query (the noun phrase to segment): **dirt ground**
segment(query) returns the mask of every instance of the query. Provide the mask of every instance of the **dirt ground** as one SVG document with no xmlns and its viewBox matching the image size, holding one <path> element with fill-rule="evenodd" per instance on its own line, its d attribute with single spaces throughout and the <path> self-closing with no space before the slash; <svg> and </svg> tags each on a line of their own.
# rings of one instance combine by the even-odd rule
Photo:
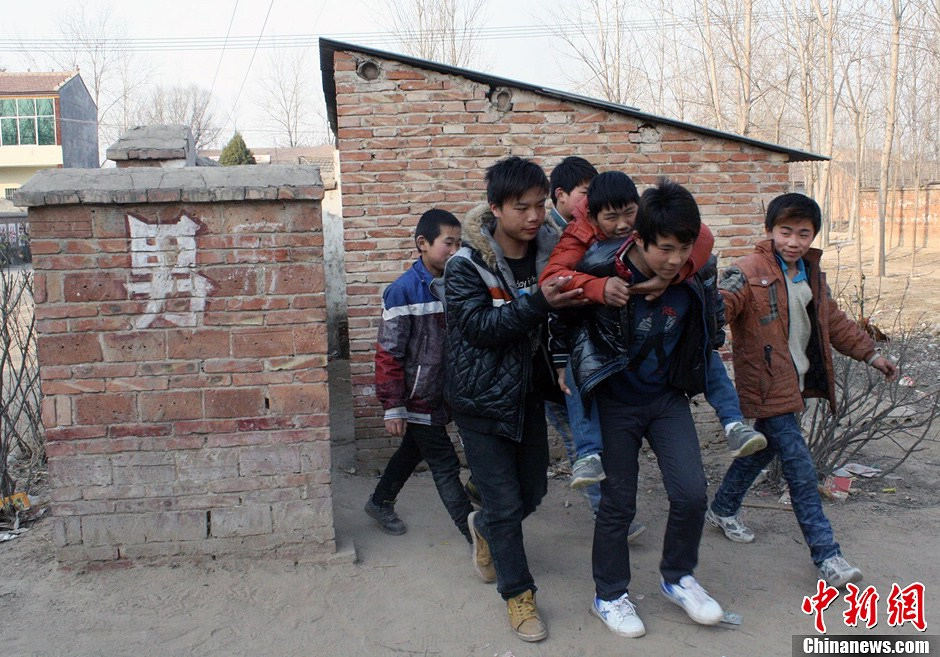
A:
<svg viewBox="0 0 940 657">
<path fill-rule="evenodd" d="M 335 479 L 334 515 L 341 544 L 356 549 L 357 563 L 326 566 L 232 560 L 174 566 L 149 566 L 85 571 L 61 570 L 54 561 L 50 523 L 40 521 L 18 539 L 0 544 L 0 651 L 4 657 L 166 656 L 425 655 L 488 657 L 622 654 L 736 656 L 789 656 L 792 635 L 813 634 L 812 618 L 799 609 L 804 596 L 814 594 L 815 572 L 791 510 L 777 505 L 778 491 L 764 487 L 749 494 L 744 516 L 759 536 L 753 544 L 739 546 L 706 527 L 696 576 L 726 609 L 742 615 L 741 625 L 697 626 L 658 593 L 658 563 L 667 505 L 655 462 L 645 457 L 638 516 L 650 527 L 631 550 L 633 573 L 631 592 L 649 632 L 643 639 L 623 639 L 612 634 L 588 612 L 593 589 L 590 570 L 592 519 L 583 498 L 569 490 L 565 477 L 552 478 L 543 506 L 524 524 L 530 565 L 539 587 L 538 600 L 551 636 L 539 644 L 525 644 L 510 634 L 503 604 L 493 586 L 480 582 L 471 569 L 468 547 L 450 522 L 426 473 L 414 476 L 399 498 L 398 509 L 410 530 L 401 538 L 383 535 L 361 509 L 376 480 L 338 470 Z M 826 510 L 846 555 L 863 569 L 866 582 L 879 592 L 879 624 L 875 630 L 851 630 L 841 623 L 845 604 L 838 600 L 825 614 L 830 633 L 916 633 L 909 625 L 894 629 L 887 626 L 886 600 L 892 584 L 925 583 L 927 634 L 940 634 L 940 609 L 934 601 L 940 584 L 940 444 L 932 439 L 925 450 L 899 468 L 896 479 L 860 481 L 857 493 L 842 503 L 826 503 Z M 938 289 L 940 254 L 925 254 L 912 293 L 932 324 L 940 321 Z M 706 468 L 712 492 L 728 463 L 721 441 L 705 444 Z M 887 307 L 897 307 L 904 263 L 897 257 L 888 264 L 898 270 L 882 290 Z M 348 441 L 345 453 L 336 463 L 348 462 Z M 831 270 L 836 258 L 826 256 Z"/>
</svg>

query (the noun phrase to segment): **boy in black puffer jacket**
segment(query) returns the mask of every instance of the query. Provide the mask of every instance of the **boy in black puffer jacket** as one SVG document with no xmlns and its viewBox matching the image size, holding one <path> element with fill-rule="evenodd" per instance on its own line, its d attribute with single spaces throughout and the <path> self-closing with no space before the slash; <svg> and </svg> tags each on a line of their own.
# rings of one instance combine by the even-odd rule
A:
<svg viewBox="0 0 940 657">
<path fill-rule="evenodd" d="M 527 566 L 521 523 L 537 506 L 547 490 L 546 472 L 549 460 L 544 405 L 547 390 L 560 399 L 547 347 L 547 316 L 551 309 L 588 303 L 576 300 L 582 290 L 561 291 L 568 278 L 556 277 L 538 285 L 538 277 L 557 241 L 558 233 L 544 221 L 549 182 L 539 165 L 515 156 L 497 162 L 486 173 L 488 204 L 471 211 L 464 223 L 463 246 L 448 262 L 445 271 L 448 369 L 445 393 L 463 441 L 466 457 L 483 502 L 483 509 L 470 515 L 468 522 L 474 546 L 473 565 L 478 575 L 487 582 L 497 581 L 497 589 L 507 604 L 512 630 L 525 641 L 540 641 L 548 634 L 535 606 L 535 584 Z"/>
</svg>

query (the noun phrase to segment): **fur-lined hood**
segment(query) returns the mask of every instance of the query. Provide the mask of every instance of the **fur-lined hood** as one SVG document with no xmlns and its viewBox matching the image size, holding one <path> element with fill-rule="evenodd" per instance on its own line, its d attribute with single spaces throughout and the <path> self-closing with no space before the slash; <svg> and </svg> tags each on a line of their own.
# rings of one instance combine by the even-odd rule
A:
<svg viewBox="0 0 940 657">
<path fill-rule="evenodd" d="M 494 271 L 500 271 L 508 280 L 512 280 L 502 250 L 493 237 L 496 219 L 487 203 L 481 203 L 470 210 L 463 221 L 462 232 L 462 244 L 475 250 L 488 268 Z M 539 274 L 543 270 L 551 253 L 558 241 L 560 233 L 550 220 L 545 220 L 536 237 L 537 253 L 536 267 Z"/>
</svg>

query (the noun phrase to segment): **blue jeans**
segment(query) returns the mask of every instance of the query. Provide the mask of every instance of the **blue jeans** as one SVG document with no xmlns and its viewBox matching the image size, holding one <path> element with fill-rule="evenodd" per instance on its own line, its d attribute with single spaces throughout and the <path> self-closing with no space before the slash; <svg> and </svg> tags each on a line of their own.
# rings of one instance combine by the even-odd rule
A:
<svg viewBox="0 0 940 657">
<path fill-rule="evenodd" d="M 612 386 L 603 383 L 597 395 L 605 448 L 602 458 L 607 478 L 600 483 L 603 493 L 595 525 L 592 552 L 592 567 L 597 596 L 603 600 L 613 600 L 627 592 L 631 577 L 628 537 L 630 523 L 635 516 L 638 479 L 638 454 L 645 435 L 656 456 L 669 502 L 669 510 L 659 571 L 666 582 L 675 583 L 685 575 L 692 574 L 696 566 L 707 504 L 706 481 L 701 459 L 701 451 L 687 398 L 676 391 L 668 391 L 644 403 L 636 404 L 636 400 L 623 400 Z"/>
<path fill-rule="evenodd" d="M 592 399 L 589 417 L 585 414 L 584 406 L 569 366 L 565 375 L 566 384 L 571 391 L 572 395 L 565 395 L 565 407 L 546 401 L 546 412 L 550 421 L 561 436 L 571 465 L 579 458 L 593 454 L 599 454 L 602 450 L 602 441 L 599 416 L 596 405 L 596 401 Z M 597 512 L 601 494 L 599 484 L 593 484 L 581 489 L 593 512 Z"/>
<path fill-rule="evenodd" d="M 769 447 L 754 454 L 733 460 L 711 504 L 712 511 L 719 516 L 731 516 L 737 513 L 747 491 L 763 468 L 767 466 L 776 454 L 780 456 L 783 473 L 788 485 L 793 509 L 814 562 L 817 566 L 830 557 L 840 554 L 839 545 L 835 541 L 831 525 L 823 512 L 820 496 L 817 487 L 817 472 L 804 438 L 796 415 L 791 413 L 757 420 L 754 427 L 766 436 Z"/>
<path fill-rule="evenodd" d="M 504 437 L 476 431 L 462 426 L 459 416 L 457 422 L 463 441 L 465 454 L 476 486 L 483 501 L 483 507 L 473 522 L 489 544 L 497 577 L 497 589 L 505 600 L 528 590 L 537 590 L 528 567 L 523 540 L 522 521 L 535 510 L 547 491 L 547 470 L 549 458 L 544 407 L 541 397 L 530 395 L 525 400 L 523 435 L 520 443 Z"/>
<path fill-rule="evenodd" d="M 706 399 L 715 411 L 723 427 L 732 422 L 743 421 L 743 415 L 741 410 L 737 393 L 718 352 L 712 349 L 709 358 L 706 376 Z"/>
</svg>

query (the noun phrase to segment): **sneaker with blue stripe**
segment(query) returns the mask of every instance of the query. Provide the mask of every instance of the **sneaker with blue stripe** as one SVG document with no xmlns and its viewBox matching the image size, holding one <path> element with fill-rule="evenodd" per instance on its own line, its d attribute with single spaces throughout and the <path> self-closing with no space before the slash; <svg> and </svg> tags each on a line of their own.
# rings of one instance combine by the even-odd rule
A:
<svg viewBox="0 0 940 657">
<path fill-rule="evenodd" d="M 630 600 L 627 593 L 612 601 L 602 600 L 595 596 L 591 609 L 592 613 L 602 620 L 612 632 L 620 636 L 633 638 L 643 636 L 646 632 L 644 624 L 637 614 L 635 606 Z"/>
<path fill-rule="evenodd" d="M 724 615 L 721 607 L 701 586 L 692 575 L 685 575 L 676 583 L 668 583 L 661 579 L 661 590 L 665 597 L 675 604 L 683 608 L 692 620 L 703 625 L 713 625 L 719 623 Z"/>
</svg>

